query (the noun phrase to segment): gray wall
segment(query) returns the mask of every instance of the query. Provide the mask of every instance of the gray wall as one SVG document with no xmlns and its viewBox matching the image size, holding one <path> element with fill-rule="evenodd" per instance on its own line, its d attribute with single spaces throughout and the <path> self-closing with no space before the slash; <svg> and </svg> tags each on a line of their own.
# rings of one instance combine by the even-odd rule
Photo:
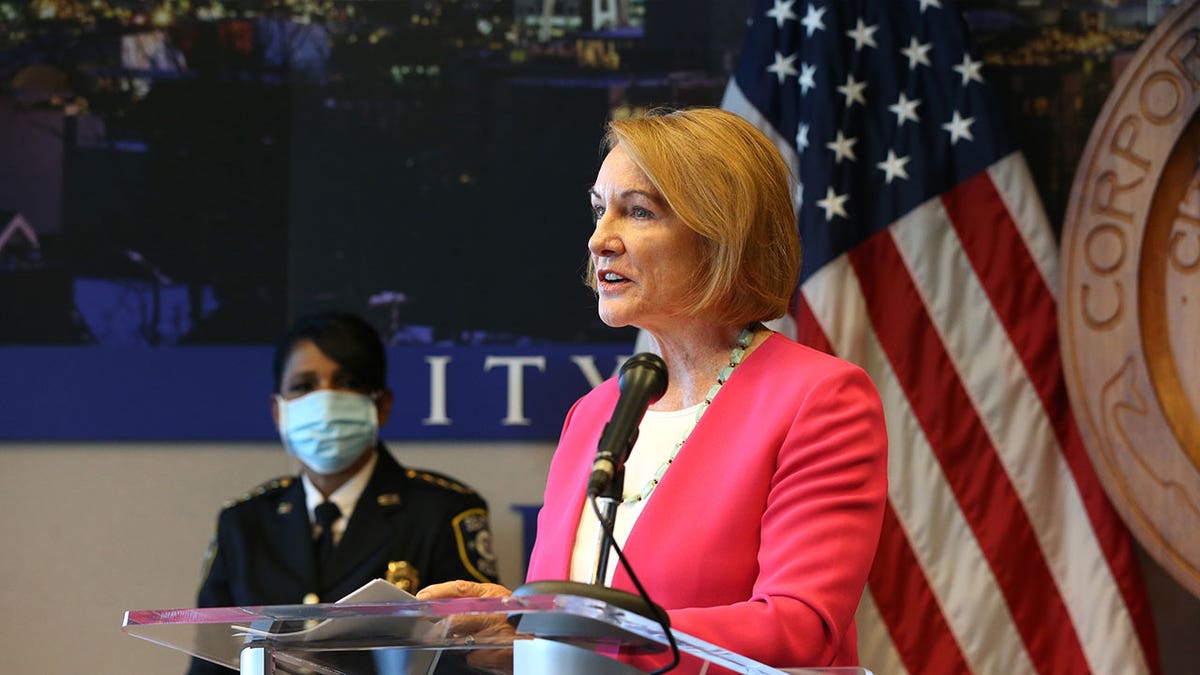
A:
<svg viewBox="0 0 1200 675">
<path fill-rule="evenodd" d="M 163 647 L 123 634 L 120 628 L 124 610 L 193 607 L 201 563 L 220 504 L 268 478 L 294 472 L 279 444 L 106 443 L 102 444 L 0 444 L 0 612 L 0 675 L 183 673 L 186 658 Z M 474 486 L 488 499 L 503 581 L 511 587 L 522 582 L 521 523 L 511 503 L 540 503 L 553 443 L 428 443 L 419 445 L 389 444 L 404 464 L 446 472 Z"/>
</svg>

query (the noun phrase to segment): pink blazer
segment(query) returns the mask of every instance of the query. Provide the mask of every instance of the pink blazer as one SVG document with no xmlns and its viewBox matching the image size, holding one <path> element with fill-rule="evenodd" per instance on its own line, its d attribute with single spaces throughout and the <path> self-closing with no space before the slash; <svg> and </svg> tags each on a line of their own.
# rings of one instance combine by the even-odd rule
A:
<svg viewBox="0 0 1200 675">
<path fill-rule="evenodd" d="M 774 334 L 739 365 L 702 418 L 646 505 L 623 550 L 654 601 L 668 610 L 674 628 L 777 668 L 858 665 L 854 617 L 876 549 L 886 496 L 886 434 L 880 398 L 864 370 Z M 619 397 L 615 378 L 579 399 L 568 414 L 550 469 L 527 581 L 566 579 L 590 470 L 600 433 Z M 611 584 L 616 588 L 635 591 L 620 565 Z"/>
</svg>

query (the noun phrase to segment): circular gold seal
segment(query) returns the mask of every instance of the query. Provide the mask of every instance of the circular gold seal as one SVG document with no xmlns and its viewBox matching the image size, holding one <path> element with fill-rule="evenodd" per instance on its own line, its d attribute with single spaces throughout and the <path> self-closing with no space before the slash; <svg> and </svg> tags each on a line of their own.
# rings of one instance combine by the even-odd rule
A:
<svg viewBox="0 0 1200 675">
<path fill-rule="evenodd" d="M 1064 226 L 1061 255 L 1062 279 L 1058 318 L 1066 378 L 1074 412 L 1093 463 L 1110 499 L 1148 552 L 1193 594 L 1200 596 L 1200 406 L 1200 120 L 1200 0 L 1194 0 L 1174 9 L 1147 39 L 1114 88 L 1094 126 L 1076 175 Z"/>
</svg>

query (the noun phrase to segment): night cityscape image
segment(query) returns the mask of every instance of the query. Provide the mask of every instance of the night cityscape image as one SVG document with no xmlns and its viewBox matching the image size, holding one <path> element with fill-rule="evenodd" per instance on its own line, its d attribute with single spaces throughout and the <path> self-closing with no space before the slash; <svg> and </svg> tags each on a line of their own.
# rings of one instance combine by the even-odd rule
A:
<svg viewBox="0 0 1200 675">
<path fill-rule="evenodd" d="M 368 315 L 392 345 L 623 341 L 633 334 L 599 324 L 591 292 L 580 283 L 590 228 L 586 192 L 600 163 L 599 145 L 605 121 L 659 106 L 718 105 L 739 50 L 750 3 L 737 0 L 164 0 L 0 0 L 0 344 L 139 346 L 266 344 L 301 312 L 336 307 Z M 1052 222 L 1061 223 L 1073 172 L 1096 114 L 1123 64 L 1169 7 L 1167 2 L 995 0 L 961 3 L 1033 171 Z"/>
</svg>

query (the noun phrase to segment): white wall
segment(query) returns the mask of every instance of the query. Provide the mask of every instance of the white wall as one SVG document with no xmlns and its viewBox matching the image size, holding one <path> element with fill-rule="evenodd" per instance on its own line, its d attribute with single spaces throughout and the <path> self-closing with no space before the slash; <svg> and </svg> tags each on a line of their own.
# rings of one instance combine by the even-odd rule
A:
<svg viewBox="0 0 1200 675">
<path fill-rule="evenodd" d="M 279 444 L 115 443 L 91 444 L 0 444 L 0 613 L 0 674 L 75 675 L 174 674 L 186 670 L 186 658 L 170 650 L 124 634 L 120 628 L 124 610 L 193 607 L 201 563 L 220 504 L 269 478 L 294 472 Z M 477 488 L 488 499 L 503 582 L 512 587 L 522 582 L 521 523 L 510 503 L 540 503 L 553 443 L 389 443 L 393 452 L 403 464 L 446 472 Z"/>
<path fill-rule="evenodd" d="M 94 444 L 0 444 L 0 622 L 0 674 L 72 675 L 179 674 L 186 668 L 186 659 L 170 650 L 123 634 L 119 628 L 124 610 L 192 607 L 202 558 L 221 503 L 268 478 L 293 472 L 279 444 L 114 443 Z M 540 502 L 553 443 L 390 443 L 392 450 L 404 464 L 446 472 L 478 488 L 489 501 L 503 581 L 511 587 L 521 583 L 521 523 L 510 504 Z M 1195 673 L 1200 657 L 1200 601 L 1188 594 L 1145 555 L 1141 556 L 1158 629 L 1165 674 Z"/>
</svg>

